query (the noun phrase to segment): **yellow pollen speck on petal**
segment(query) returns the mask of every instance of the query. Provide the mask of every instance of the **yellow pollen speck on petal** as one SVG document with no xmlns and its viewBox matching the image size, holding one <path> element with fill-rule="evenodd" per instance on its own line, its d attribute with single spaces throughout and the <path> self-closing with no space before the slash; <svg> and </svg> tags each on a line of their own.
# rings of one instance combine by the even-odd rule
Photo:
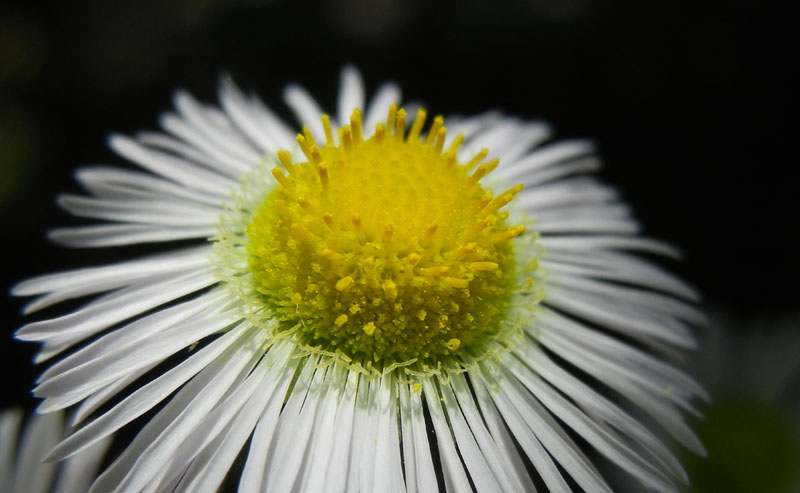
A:
<svg viewBox="0 0 800 493">
<path fill-rule="evenodd" d="M 433 367 L 460 354 L 476 354 L 501 332 L 513 293 L 518 286 L 513 239 L 525 232 L 524 226 L 508 224 L 506 208 L 523 188 L 519 184 L 496 195 L 481 183 L 498 164 L 485 149 L 460 161 L 463 135 L 449 139 L 443 118 L 436 116 L 425 133 L 427 113 L 419 109 L 414 117 L 392 104 L 385 121 L 372 128 L 365 128 L 361 111 L 356 109 L 345 126 L 337 129 L 326 114 L 321 117 L 324 135 L 315 136 L 307 126 L 296 138 L 303 159 L 293 161 L 289 151 L 278 152 L 279 166 L 271 171 L 277 185 L 269 192 L 246 228 L 253 288 L 283 330 L 290 331 L 297 344 L 340 354 L 356 364 L 370 364 L 372 368 L 414 361 Z"/>
</svg>

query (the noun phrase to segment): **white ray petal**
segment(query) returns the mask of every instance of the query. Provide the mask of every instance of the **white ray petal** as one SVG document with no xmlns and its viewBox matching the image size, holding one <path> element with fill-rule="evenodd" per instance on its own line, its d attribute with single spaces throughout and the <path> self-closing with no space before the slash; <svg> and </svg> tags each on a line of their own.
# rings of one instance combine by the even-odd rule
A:
<svg viewBox="0 0 800 493">
<path fill-rule="evenodd" d="M 547 280 L 549 284 L 585 294 L 589 297 L 594 297 L 610 305 L 622 304 L 668 315 L 691 323 L 695 325 L 703 325 L 708 323 L 706 316 L 692 305 L 662 294 L 651 292 L 638 288 L 631 288 L 606 282 L 593 280 L 583 276 L 571 275 L 563 272 L 555 272 L 551 270 Z M 646 285 L 648 280 L 642 280 L 641 284 Z"/>
<path fill-rule="evenodd" d="M 95 196 L 100 197 L 118 199 L 128 199 L 132 198 L 158 200 L 172 200 L 181 199 L 187 202 L 200 204 L 220 208 L 223 202 L 229 198 L 229 194 L 212 194 L 205 191 L 198 191 L 148 173 L 102 166 L 94 166 L 78 169 L 75 173 L 76 178 Z M 162 134 L 150 133 L 144 133 L 140 141 L 154 147 L 160 147 L 176 153 L 178 149 L 189 152 L 178 145 L 187 147 Z"/>
<path fill-rule="evenodd" d="M 112 433 L 149 410 L 214 361 L 230 347 L 235 347 L 240 338 L 249 332 L 253 332 L 247 324 L 241 324 L 193 354 L 185 361 L 134 392 L 113 408 L 84 426 L 59 443 L 47 456 L 47 460 L 58 460 L 71 456 Z M 177 396 L 170 401 L 179 403 Z"/>
<path fill-rule="evenodd" d="M 354 109 L 358 108 L 359 110 L 364 111 L 365 105 L 364 86 L 362 78 L 357 69 L 351 66 L 346 66 L 342 69 L 340 87 L 338 98 L 338 116 L 339 124 L 342 126 L 349 123 L 349 119 Z"/>
<path fill-rule="evenodd" d="M 234 178 L 237 173 L 246 172 L 259 161 L 262 153 L 252 146 L 231 122 L 227 115 L 214 108 L 205 107 L 186 92 L 178 91 L 175 96 L 175 105 L 188 124 L 186 130 L 192 131 L 181 135 L 186 140 L 230 167 L 229 171 Z"/>
<path fill-rule="evenodd" d="M 83 294 L 107 291 L 162 272 L 172 272 L 186 270 L 206 265 L 208 261 L 209 248 L 205 246 L 176 250 L 135 260 L 97 267 L 84 268 L 44 275 L 23 281 L 14 286 L 11 291 L 14 296 L 27 296 L 56 291 L 98 286 L 94 291 L 88 291 Z"/>
<path fill-rule="evenodd" d="M 326 479 L 334 458 L 333 453 L 336 437 L 336 414 L 339 409 L 342 393 L 345 391 L 347 372 L 342 366 L 336 366 L 328 370 L 325 379 L 322 400 L 313 427 L 311 447 L 309 451 L 309 467 L 305 467 L 305 473 L 301 486 L 301 491 L 332 491 Z"/>
<path fill-rule="evenodd" d="M 448 391 L 448 387 L 443 387 L 446 402 L 450 398 L 455 399 L 469 427 L 468 431 L 473 434 L 482 455 L 502 491 L 525 491 L 527 487 L 520 482 L 520 478 L 510 462 L 503 459 L 506 452 L 495 440 L 485 425 L 478 406 L 474 399 L 463 374 L 458 374 L 451 377 L 450 385 L 453 391 Z M 454 425 L 454 429 L 458 434 L 458 429 Z M 459 449 L 461 449 L 461 440 L 459 440 Z M 455 422 L 451 418 L 451 425 Z M 456 412 L 454 407 L 453 414 Z M 449 398 L 447 394 L 451 394 Z"/>
<path fill-rule="evenodd" d="M 102 199 L 71 195 L 62 195 L 58 197 L 59 205 L 75 216 L 127 223 L 173 226 L 187 226 L 191 227 L 216 225 L 219 220 L 220 210 L 194 203 L 184 203 L 173 200 L 136 200 Z"/>
<path fill-rule="evenodd" d="M 74 456 L 64 461 L 59 473 L 56 485 L 52 491 L 55 493 L 84 493 L 88 490 L 100 469 L 103 460 L 112 442 L 111 437 L 107 437 L 81 453 Z"/>
<path fill-rule="evenodd" d="M 618 198 L 618 193 L 612 188 L 598 183 L 588 177 L 572 177 L 566 179 L 544 184 L 537 187 L 525 189 L 519 194 L 515 201 L 515 209 L 524 210 L 536 214 L 547 209 L 565 207 L 573 205 L 594 205 L 615 202 Z"/>
<path fill-rule="evenodd" d="M 169 417 L 169 424 L 164 428 L 152 427 L 152 435 L 145 427 L 136 438 L 145 442 L 147 446 L 141 452 L 118 486 L 121 492 L 138 492 L 148 483 L 166 472 L 162 468 L 184 440 L 195 431 L 196 427 L 234 385 L 238 377 L 249 372 L 261 356 L 260 346 L 266 339 L 265 331 L 255 332 L 251 331 L 251 339 L 235 346 L 228 356 L 219 359 L 222 363 L 219 367 L 209 366 L 212 374 L 206 385 L 186 402 L 182 403 L 177 414 Z M 156 422 L 155 417 L 150 423 Z"/>
<path fill-rule="evenodd" d="M 668 325 L 666 317 L 660 317 L 653 313 L 626 306 L 610 306 L 600 302 L 597 298 L 570 291 L 566 291 L 562 288 L 549 286 L 547 296 L 547 305 L 553 307 L 591 322 L 597 323 L 617 332 L 637 338 L 646 342 L 649 338 L 653 338 L 686 348 L 692 348 L 696 346 L 696 342 L 687 329 L 679 332 L 674 322 Z"/>
<path fill-rule="evenodd" d="M 392 104 L 400 104 L 401 100 L 401 92 L 400 87 L 393 83 L 386 83 L 379 87 L 372 99 L 364 116 L 364 125 L 365 133 L 368 134 L 373 130 L 377 124 L 385 119 Z"/>
<path fill-rule="evenodd" d="M 0 411 L 0 484 L 13 484 L 14 478 L 14 470 L 18 435 L 23 416 L 22 411 L 17 409 Z"/>
<path fill-rule="evenodd" d="M 594 151 L 594 146 L 590 141 L 582 140 L 562 140 L 564 141 L 555 142 L 539 148 L 520 159 L 507 163 L 507 167 L 502 165 L 497 170 L 506 173 L 516 173 L 517 169 L 526 174 L 571 161 L 579 157 L 591 155 Z"/>
<path fill-rule="evenodd" d="M 540 264 L 545 269 L 552 275 L 559 275 L 563 274 L 575 276 L 590 277 L 614 281 L 619 281 L 659 290 L 693 301 L 698 301 L 698 295 L 695 290 L 679 279 L 658 268 L 626 254 L 616 252 L 574 253 L 560 252 L 549 247 Z M 696 319 L 702 324 L 705 317 Z"/>
<path fill-rule="evenodd" d="M 442 409 L 441 395 L 435 386 L 431 379 L 423 379 L 423 390 L 426 400 L 437 439 L 439 452 L 446 480 L 450 483 L 448 489 L 452 488 L 456 491 L 470 491 L 471 487 L 457 450 L 453 436 Z"/>
<path fill-rule="evenodd" d="M 287 126 L 278 120 L 271 112 L 267 113 L 260 111 L 263 106 L 254 104 L 245 97 L 229 76 L 224 76 L 221 81 L 219 92 L 220 100 L 223 107 L 234 123 L 248 138 L 258 146 L 262 153 L 273 153 L 292 144 L 291 138 L 292 134 Z"/>
<path fill-rule="evenodd" d="M 128 137 L 113 134 L 109 139 L 109 146 L 120 155 L 136 163 L 154 173 L 193 189 L 219 195 L 226 196 L 236 186 L 236 181 L 232 178 L 208 170 L 186 160 L 147 147 Z"/>
<path fill-rule="evenodd" d="M 335 418 L 333 446 L 325 483 L 327 492 L 334 493 L 344 492 L 346 487 L 354 421 L 356 397 L 358 387 L 359 373 L 349 371 L 347 375 Z"/>
<path fill-rule="evenodd" d="M 584 236 L 546 237 L 540 238 L 540 242 L 548 251 L 562 253 L 566 252 L 590 255 L 598 251 L 605 253 L 609 250 L 629 250 L 662 255 L 673 258 L 680 258 L 680 252 L 674 247 L 661 241 L 648 238 L 621 236 Z M 633 257 L 626 256 L 626 258 L 632 259 Z"/>
<path fill-rule="evenodd" d="M 322 110 L 310 94 L 304 89 L 296 85 L 288 85 L 284 91 L 284 102 L 291 108 L 302 125 L 308 127 L 317 141 L 324 138 L 324 130 L 321 121 Z"/>
<path fill-rule="evenodd" d="M 95 391 L 111 383 L 119 378 L 124 378 L 129 372 L 138 370 L 160 362 L 184 348 L 240 320 L 241 316 L 238 311 L 209 317 L 184 323 L 164 334 L 152 337 L 132 349 L 120 348 L 105 352 L 102 356 L 45 381 L 34 389 L 35 396 L 47 398 L 40 404 L 41 408 L 50 411 L 66 407 L 83 399 Z"/>
<path fill-rule="evenodd" d="M 106 224 L 102 225 L 52 229 L 48 234 L 49 238 L 56 243 L 71 247 L 90 248 L 129 245 L 145 243 L 174 241 L 201 238 L 210 238 L 218 233 L 218 228 L 209 226 L 197 227 L 171 227 L 136 224 Z"/>
<path fill-rule="evenodd" d="M 616 405 L 554 363 L 537 345 L 529 344 L 523 344 L 518 350 L 523 361 L 530 366 L 535 372 L 577 403 L 589 414 L 594 416 L 595 421 L 601 420 L 613 426 L 618 430 L 634 439 L 640 444 L 674 475 L 678 477 L 684 482 L 688 483 L 688 476 L 673 453 L 657 438 L 640 423 Z"/>
<path fill-rule="evenodd" d="M 51 414 L 45 415 L 35 414 L 28 421 L 22 432 L 15 471 L 16 473 L 11 488 L 12 492 L 47 493 L 55 476 L 58 466 L 54 463 L 42 463 L 42 457 L 60 440 L 63 427 L 63 416 L 59 414 Z"/>
<path fill-rule="evenodd" d="M 25 340 L 41 340 L 71 338 L 77 341 L 139 314 L 173 300 L 202 289 L 219 281 L 213 268 L 208 268 L 150 284 L 144 282 L 104 295 L 74 312 L 52 319 L 28 324 L 17 331 L 16 337 Z"/>
<path fill-rule="evenodd" d="M 496 380 L 501 392 L 505 394 L 508 399 L 521 415 L 526 417 L 526 422 L 538 439 L 548 452 L 585 491 L 611 493 L 611 489 L 592 463 L 544 407 L 515 379 L 508 372 L 505 367 L 511 358 L 505 357 L 501 363 L 497 365 L 498 376 Z"/>
<path fill-rule="evenodd" d="M 481 414 L 497 447 L 498 454 L 512 481 L 517 481 L 521 486 L 514 491 L 526 491 L 535 492 L 536 488 L 531 479 L 530 474 L 522 459 L 503 419 L 495 403 L 481 382 L 475 382 L 482 377 L 479 371 L 468 372 Z M 460 386 L 465 384 L 459 382 L 462 378 L 456 379 L 456 385 Z"/>
<path fill-rule="evenodd" d="M 139 342 L 155 335 L 178 323 L 186 320 L 202 311 L 207 315 L 212 315 L 221 311 L 226 305 L 231 295 L 224 290 L 220 289 L 138 319 L 120 329 L 107 334 L 49 367 L 36 381 L 40 383 L 95 359 L 112 350 L 122 350 L 133 346 Z"/>
<path fill-rule="evenodd" d="M 521 415 L 505 394 L 499 390 L 495 379 L 489 373 L 487 369 L 483 368 L 480 376 L 472 380 L 475 384 L 476 393 L 483 401 L 490 401 L 494 404 L 516 440 L 525 452 L 535 469 L 550 491 L 565 492 L 571 491 L 568 485 L 553 461 L 527 423 L 527 416 Z"/>
<path fill-rule="evenodd" d="M 253 433 L 244 469 L 239 482 L 239 493 L 257 493 L 263 490 L 264 477 L 268 452 L 273 446 L 274 432 L 278 423 L 279 415 L 287 398 L 286 394 L 290 384 L 297 374 L 297 364 L 286 364 L 276 381 L 273 396 L 259 417 Z"/>
<path fill-rule="evenodd" d="M 460 408 L 460 402 L 449 385 L 440 384 L 439 389 L 441 393 L 440 404 L 444 409 L 448 419 L 455 443 L 475 487 L 478 492 L 508 491 L 508 483 L 501 486 L 486 456 L 495 451 L 490 449 L 488 441 L 484 441 L 485 450 L 479 448 L 475 435 L 481 427 L 470 428 L 462 413 L 464 408 L 471 404 L 465 401 L 472 396 L 461 394 L 465 404 Z"/>
<path fill-rule="evenodd" d="M 312 423 L 318 408 L 319 398 L 322 391 L 321 384 L 325 373 L 325 369 L 315 369 L 319 357 L 310 357 L 306 362 L 292 390 L 285 407 L 281 413 L 274 445 L 269 454 L 265 476 L 265 491 L 291 491 L 294 487 L 304 464 L 303 456 L 308 447 L 312 428 Z"/>
<path fill-rule="evenodd" d="M 208 443 L 217 434 L 201 428 L 183 444 L 182 448 L 189 452 L 200 453 L 192 462 L 181 485 L 181 490 L 191 492 L 198 491 L 216 491 L 247 440 L 251 436 L 259 418 L 270 401 L 276 399 L 282 399 L 289 384 L 288 378 L 278 378 L 285 373 L 288 358 L 293 349 L 289 344 L 282 347 L 272 348 L 240 388 L 215 410 L 204 422 L 216 428 L 226 425 L 226 429 L 220 436 L 219 443 L 212 446 Z M 238 402 L 242 396 L 247 396 L 247 401 Z M 178 452 L 175 456 L 184 456 L 187 454 Z M 258 446 L 267 446 L 261 442 Z M 230 415 L 235 412 L 235 416 Z"/>
<path fill-rule="evenodd" d="M 614 463 L 639 479 L 649 488 L 662 492 L 669 493 L 677 491 L 674 485 L 665 475 L 625 444 L 614 434 L 599 426 L 551 387 L 543 382 L 532 372 L 526 369 L 515 359 L 511 357 L 506 357 L 504 363 L 510 374 L 514 375 L 541 403 L 546 409 L 565 423 L 594 447 L 597 451 L 606 456 Z M 583 486 L 588 491 L 596 490 Z"/>
<path fill-rule="evenodd" d="M 377 402 L 376 414 L 378 415 L 375 437 L 375 461 L 373 469 L 373 476 L 372 487 L 373 491 L 383 491 L 389 493 L 405 493 L 405 488 L 401 468 L 400 446 L 398 432 L 396 390 L 393 374 L 389 373 L 380 377 L 380 384 L 378 392 L 374 398 Z"/>
</svg>

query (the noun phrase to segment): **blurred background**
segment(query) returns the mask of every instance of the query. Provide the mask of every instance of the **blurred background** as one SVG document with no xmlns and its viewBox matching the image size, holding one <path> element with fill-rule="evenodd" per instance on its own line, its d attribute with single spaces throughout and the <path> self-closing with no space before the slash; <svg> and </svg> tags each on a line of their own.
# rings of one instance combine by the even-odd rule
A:
<svg viewBox="0 0 800 493">
<path fill-rule="evenodd" d="M 113 251 L 68 251 L 48 244 L 44 233 L 51 227 L 80 223 L 55 207 L 56 193 L 79 190 L 71 175 L 79 165 L 122 162 L 104 147 L 106 134 L 156 128 L 158 115 L 170 107 L 173 89 L 183 86 L 205 101 L 213 101 L 220 74 L 230 73 L 244 89 L 254 90 L 281 115 L 291 118 L 280 99 L 286 82 L 302 83 L 328 110 L 334 108 L 340 67 L 351 62 L 361 69 L 369 92 L 388 79 L 400 81 L 406 98 L 424 102 L 433 114 L 469 114 L 491 109 L 552 122 L 559 138 L 592 138 L 606 161 L 603 179 L 618 186 L 650 236 L 669 240 L 685 251 L 685 261 L 667 265 L 700 289 L 714 328 L 699 331 L 706 347 L 689 359 L 716 397 L 697 428 L 710 450 L 710 459 L 686 458 L 698 491 L 799 491 L 800 449 L 798 436 L 800 379 L 797 365 L 800 335 L 800 257 L 794 237 L 798 211 L 797 181 L 789 177 L 797 165 L 796 136 L 789 123 L 798 108 L 794 17 L 776 1 L 653 2 L 584 0 L 423 1 L 419 0 L 203 0 L 38 2 L 7 0 L 0 7 L 0 231 L 3 291 L 22 278 L 70 267 L 102 263 L 119 255 Z M 11 341 L 11 333 L 22 324 L 21 301 L 2 295 L 2 405 L 36 406 L 28 391 L 41 369 L 29 364 L 36 347 Z"/>
</svg>

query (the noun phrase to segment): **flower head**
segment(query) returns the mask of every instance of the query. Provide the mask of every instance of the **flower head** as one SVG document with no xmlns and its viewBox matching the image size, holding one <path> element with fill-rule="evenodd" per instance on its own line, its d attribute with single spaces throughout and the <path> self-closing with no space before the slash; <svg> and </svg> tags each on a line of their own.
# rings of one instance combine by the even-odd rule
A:
<svg viewBox="0 0 800 493">
<path fill-rule="evenodd" d="M 221 90 L 222 109 L 202 105 L 183 92 L 176 96 L 177 113 L 163 117 L 165 132 L 111 138 L 111 147 L 147 172 L 94 167 L 77 173 L 91 197 L 65 196 L 60 203 L 73 213 L 111 222 L 56 231 L 52 238 L 72 246 L 91 247 L 196 239 L 210 241 L 142 259 L 41 277 L 17 285 L 17 295 L 43 294 L 28 307 L 32 311 L 66 299 L 101 294 L 74 314 L 28 324 L 17 337 L 45 343 L 38 359 L 45 360 L 91 337 L 96 339 L 50 367 L 35 388 L 45 412 L 81 403 L 75 419 L 88 422 L 54 448 L 50 458 L 69 457 L 165 402 L 118 459 L 94 482 L 93 491 L 216 490 L 245 444 L 250 443 L 239 487 L 245 491 L 400 491 L 531 491 L 537 482 L 554 491 L 568 489 L 567 475 L 586 491 L 609 491 L 608 485 L 567 429 L 656 492 L 673 490 L 686 474 L 666 446 L 617 402 L 624 399 L 643 409 L 677 440 L 698 453 L 703 449 L 681 417 L 702 390 L 691 378 L 663 360 L 694 344 L 688 325 L 704 318 L 689 302 L 696 296 L 684 283 L 631 253 L 635 251 L 674 255 L 671 247 L 635 236 L 637 226 L 613 190 L 582 174 L 598 167 L 587 142 L 566 142 L 537 147 L 548 138 L 547 125 L 492 114 L 427 122 L 425 110 L 405 113 L 395 85 L 382 86 L 365 111 L 362 82 L 354 69 L 344 69 L 337 119 L 326 116 L 300 87 L 289 87 L 285 98 L 304 125 L 295 133 L 256 98 L 245 96 L 226 79 Z M 107 411 L 98 412 L 112 397 L 125 397 Z"/>
</svg>

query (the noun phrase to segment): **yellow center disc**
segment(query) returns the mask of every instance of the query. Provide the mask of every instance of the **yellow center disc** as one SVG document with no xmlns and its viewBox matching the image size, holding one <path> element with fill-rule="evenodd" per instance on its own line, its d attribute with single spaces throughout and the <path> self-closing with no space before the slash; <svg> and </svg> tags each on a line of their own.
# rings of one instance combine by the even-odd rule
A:
<svg viewBox="0 0 800 493">
<path fill-rule="evenodd" d="M 485 163 L 486 149 L 468 163 L 458 163 L 457 152 L 462 140 L 460 136 L 444 151 L 445 133 L 441 117 L 435 119 L 425 138 L 420 137 L 426 114 L 421 109 L 406 135 L 405 111 L 392 106 L 385 126 L 379 123 L 372 137 L 363 138 L 360 111 L 353 112 L 350 125 L 341 128 L 335 141 L 328 116 L 322 118 L 327 143 L 318 146 L 307 129 L 296 138 L 308 161 L 293 163 L 287 151 L 277 153 L 283 167 L 272 171 L 279 184 L 265 199 L 247 228 L 249 260 L 254 286 L 284 330 L 291 331 L 299 344 L 338 354 L 356 363 L 379 367 L 418 361 L 430 367 L 461 354 L 475 355 L 485 341 L 499 334 L 514 289 L 515 267 L 511 239 L 525 231 L 523 226 L 506 226 L 503 208 L 523 187 L 517 186 L 494 198 L 478 181 L 498 164 L 496 159 Z"/>
</svg>

